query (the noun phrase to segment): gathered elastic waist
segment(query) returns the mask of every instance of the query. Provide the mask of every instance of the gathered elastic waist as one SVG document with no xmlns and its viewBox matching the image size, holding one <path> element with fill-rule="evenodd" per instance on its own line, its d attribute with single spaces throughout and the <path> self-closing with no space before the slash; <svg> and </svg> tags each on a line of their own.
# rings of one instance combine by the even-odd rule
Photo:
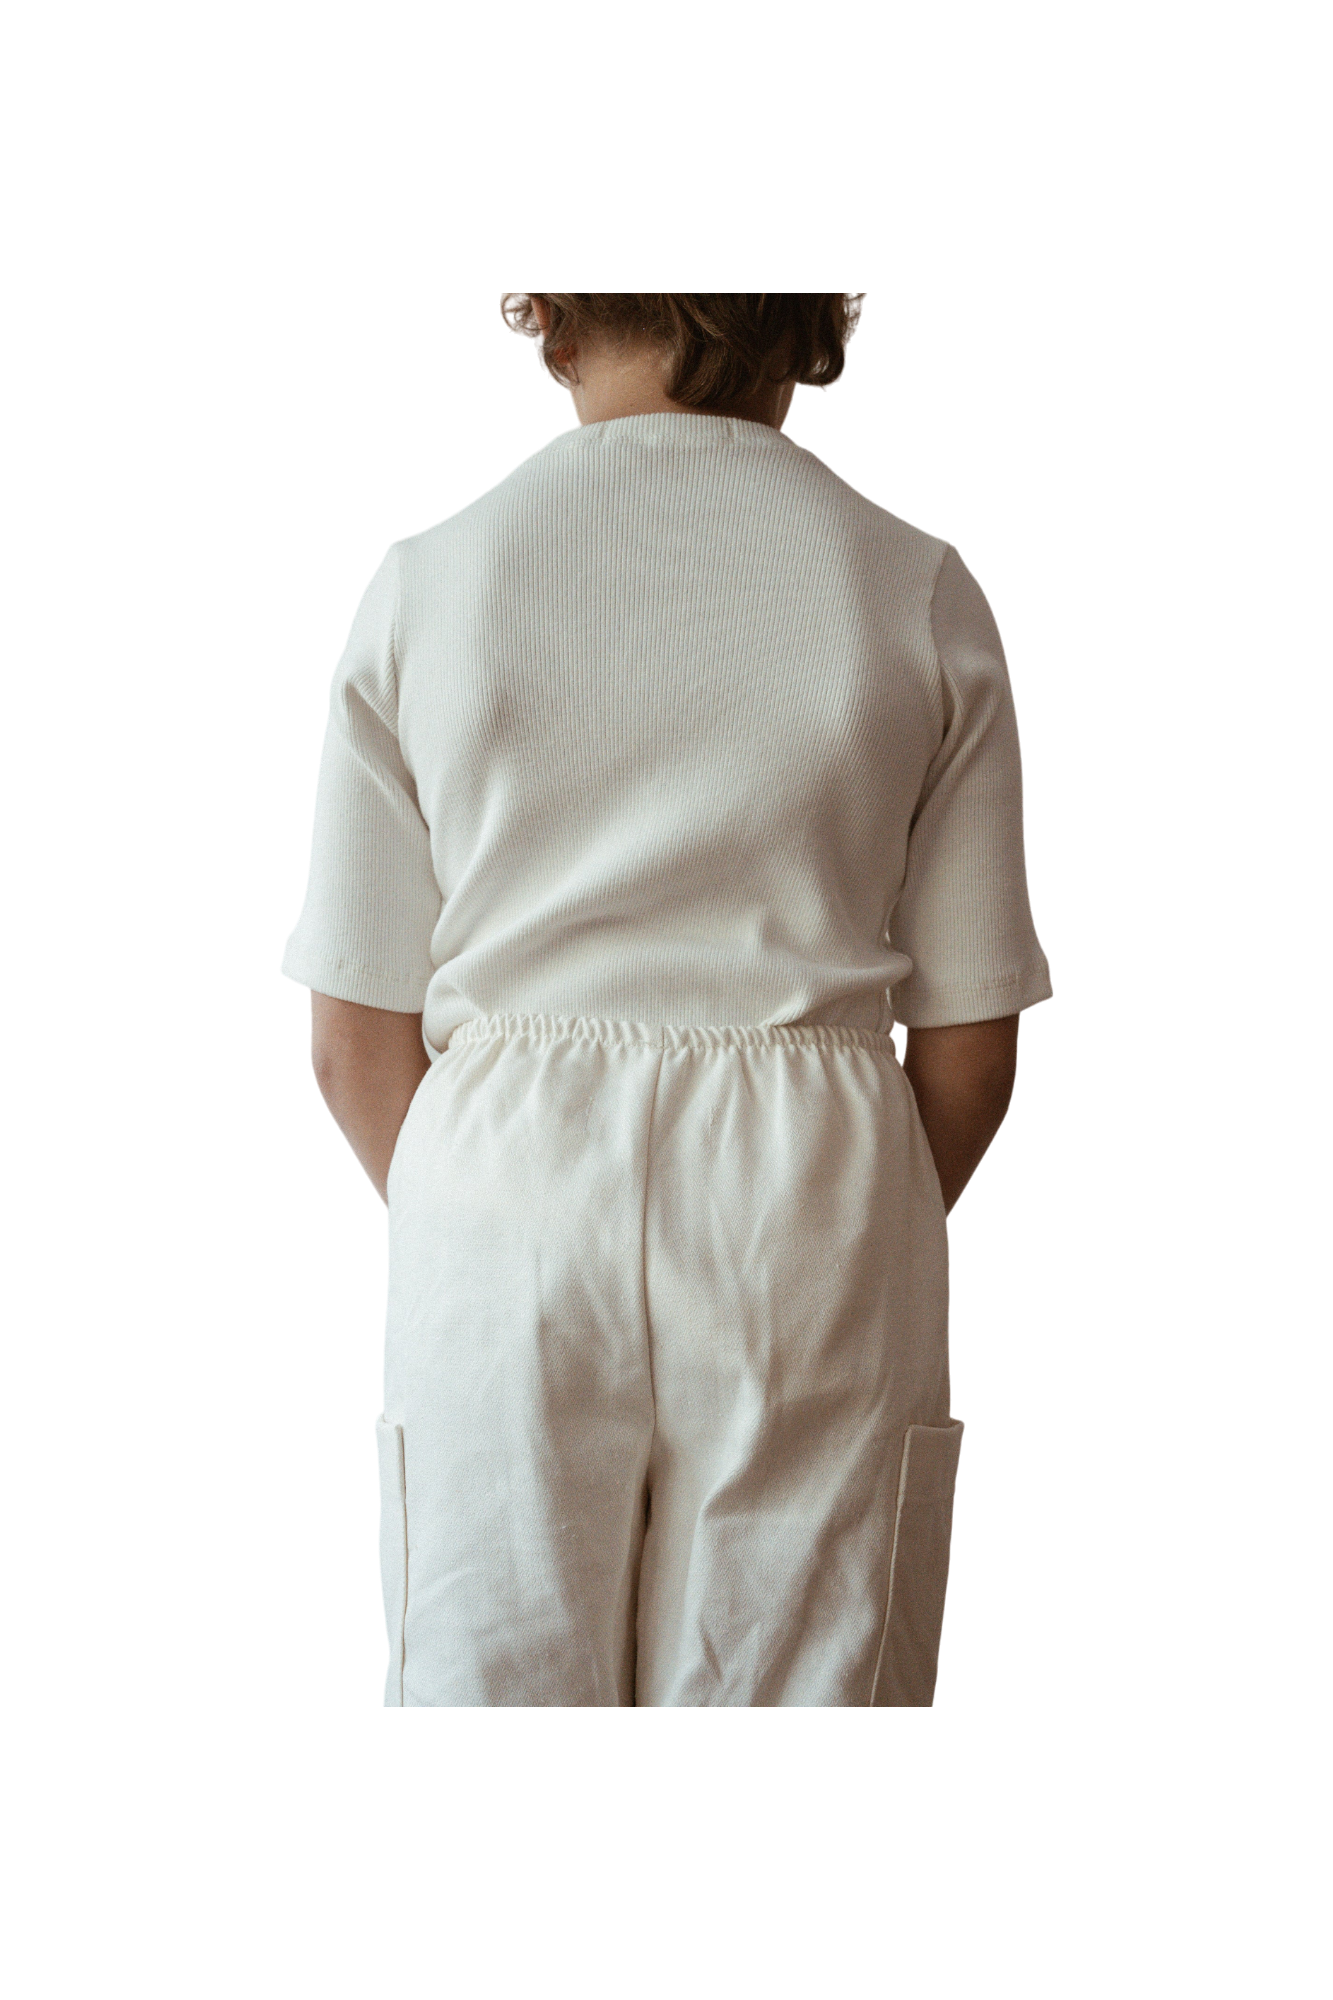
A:
<svg viewBox="0 0 1333 2000">
<path fill-rule="evenodd" d="M 533 1014 L 502 1014 L 475 1017 L 459 1025 L 450 1035 L 448 1046 L 498 1039 L 581 1042 L 609 1047 L 641 1048 L 663 1052 L 732 1049 L 827 1049 L 868 1048 L 897 1057 L 891 1033 L 838 1025 L 757 1025 L 747 1024 L 701 1025 L 656 1024 L 578 1016 L 549 1016 Z"/>
</svg>

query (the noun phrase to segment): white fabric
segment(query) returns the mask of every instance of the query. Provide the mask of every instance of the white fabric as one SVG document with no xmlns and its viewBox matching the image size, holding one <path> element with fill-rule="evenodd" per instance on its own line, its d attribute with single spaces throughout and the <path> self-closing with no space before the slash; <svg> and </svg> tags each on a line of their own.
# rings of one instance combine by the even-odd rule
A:
<svg viewBox="0 0 1333 2000">
<path fill-rule="evenodd" d="M 392 1705 L 929 1705 L 933 1694 L 960 1427 L 949 1418 L 946 1223 L 939 1185 L 913 1094 L 887 1035 L 828 1027 L 710 1029 L 507 1016 L 459 1028 L 413 1098 L 391 1165 L 389 1310 L 381 1455 Z"/>
<path fill-rule="evenodd" d="M 470 508 L 391 548 L 361 603 L 334 685 L 320 777 L 308 894 L 283 969 L 321 993 L 424 1016 L 425 1041 L 437 1052 L 465 1019 L 514 1011 L 684 1024 L 937 1025 L 1009 1015 L 1051 994 L 1048 967 L 1028 910 L 1019 747 L 1008 669 L 988 604 L 954 548 L 867 501 L 810 453 L 767 425 L 675 412 L 615 419 L 561 434 Z"/>
</svg>

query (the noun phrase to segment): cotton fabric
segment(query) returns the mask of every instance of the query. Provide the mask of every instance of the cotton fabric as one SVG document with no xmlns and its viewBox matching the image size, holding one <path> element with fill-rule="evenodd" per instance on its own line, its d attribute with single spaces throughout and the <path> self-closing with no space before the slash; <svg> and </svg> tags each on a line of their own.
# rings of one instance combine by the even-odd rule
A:
<svg viewBox="0 0 1333 2000">
<path fill-rule="evenodd" d="M 688 1024 L 942 1025 L 1012 1014 L 1050 995 L 1049 967 L 1032 925 L 1025 874 L 1019 744 L 1006 660 L 987 602 L 954 547 L 870 503 L 809 452 L 767 425 L 709 415 L 668 413 L 613 419 L 559 435 L 470 508 L 390 549 L 362 600 L 334 681 L 318 790 L 308 894 L 283 969 L 320 992 L 371 1006 L 423 1013 L 426 1044 L 439 1053 L 461 1021 L 508 1011 Z"/>
<path fill-rule="evenodd" d="M 701 1028 L 501 1016 L 467 1023 L 424 1079 L 402 1129 L 389 1174 L 390 1278 L 384 1414 L 380 1426 L 389 1705 L 930 1705 L 935 1681 L 960 1426 L 949 1417 L 946 1226 L 940 1188 L 913 1096 L 888 1035 L 830 1027 Z"/>
</svg>

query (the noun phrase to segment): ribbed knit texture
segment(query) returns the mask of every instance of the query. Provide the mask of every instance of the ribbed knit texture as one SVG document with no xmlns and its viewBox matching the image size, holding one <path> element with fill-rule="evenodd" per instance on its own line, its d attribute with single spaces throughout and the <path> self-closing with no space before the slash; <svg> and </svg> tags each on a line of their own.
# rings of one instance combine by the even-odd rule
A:
<svg viewBox="0 0 1333 2000">
<path fill-rule="evenodd" d="M 309 892 L 282 969 L 315 991 L 423 1016 L 427 1042 L 442 1050 L 455 1026 L 476 1015 L 534 1014 L 691 1025 L 813 1023 L 880 1029 L 994 1019 L 1051 996 L 1048 967 L 1030 916 L 1024 861 L 1019 743 L 1005 654 L 984 596 L 954 549 L 864 499 L 810 453 L 764 424 L 674 412 L 615 419 L 561 434 L 489 493 L 441 525 L 393 545 L 365 594 L 336 674 L 320 775 Z"/>
</svg>

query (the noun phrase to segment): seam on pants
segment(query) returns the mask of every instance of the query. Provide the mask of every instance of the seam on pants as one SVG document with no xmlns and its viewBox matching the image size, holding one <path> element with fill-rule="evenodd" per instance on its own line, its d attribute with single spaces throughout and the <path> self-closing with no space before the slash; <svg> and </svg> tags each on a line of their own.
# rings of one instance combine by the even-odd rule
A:
<svg viewBox="0 0 1333 2000">
<path fill-rule="evenodd" d="M 640 1225 L 641 1294 L 650 1390 L 653 1401 L 654 1433 L 656 1422 L 656 1395 L 652 1369 L 652 1345 L 647 1286 L 646 1259 L 646 1225 L 648 1201 L 648 1183 L 651 1166 L 651 1148 L 657 1102 L 665 1059 L 664 1053 L 659 1053 L 645 1139 L 644 1165 Z"/>
</svg>

